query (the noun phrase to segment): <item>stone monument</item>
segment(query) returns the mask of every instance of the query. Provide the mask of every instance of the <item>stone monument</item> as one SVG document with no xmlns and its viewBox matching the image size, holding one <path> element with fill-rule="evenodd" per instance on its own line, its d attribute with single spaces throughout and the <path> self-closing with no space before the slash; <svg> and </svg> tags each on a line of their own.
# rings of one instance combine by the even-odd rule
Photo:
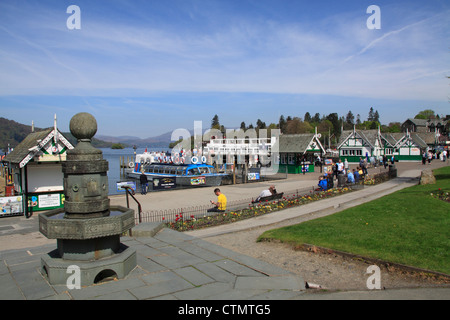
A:
<svg viewBox="0 0 450 320">
<path fill-rule="evenodd" d="M 39 214 L 39 226 L 40 232 L 50 239 L 57 239 L 57 249 L 44 256 L 41 261 L 42 270 L 51 284 L 66 284 L 68 277 L 72 275 L 67 268 L 75 266 L 80 272 L 80 282 L 82 286 L 90 285 L 112 277 L 123 278 L 137 266 L 136 251 L 120 243 L 120 236 L 135 226 L 134 217 L 134 210 L 119 206 L 110 206 L 110 201 L 108 197 L 108 162 L 102 158 L 102 151 L 95 148 L 91 145 L 91 140 L 97 130 L 97 123 L 94 117 L 88 113 L 78 113 L 70 120 L 70 131 L 78 141 L 75 148 L 67 151 L 67 159 L 63 164 L 62 169 L 64 176 L 64 209 L 53 210 Z"/>
<path fill-rule="evenodd" d="M 418 183 L 422 185 L 429 184 L 434 184 L 436 183 L 436 179 L 431 169 L 426 169 L 421 172 L 420 182 Z"/>
</svg>

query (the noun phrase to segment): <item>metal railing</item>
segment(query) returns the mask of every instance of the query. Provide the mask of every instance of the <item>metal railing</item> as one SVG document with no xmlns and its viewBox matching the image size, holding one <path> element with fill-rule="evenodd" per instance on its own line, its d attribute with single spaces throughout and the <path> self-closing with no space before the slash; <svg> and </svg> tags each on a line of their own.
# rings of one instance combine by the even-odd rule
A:
<svg viewBox="0 0 450 320">
<path fill-rule="evenodd" d="M 179 208 L 160 210 L 155 210 L 141 211 L 139 206 L 139 215 L 137 218 L 136 224 L 144 222 L 162 222 L 167 223 L 200 218 L 246 209 L 253 205 L 252 201 L 257 197 L 227 202 L 227 210 L 224 212 L 209 212 L 207 211 L 213 207 L 210 205 L 203 205 Z M 345 183 L 339 186 L 338 185 L 338 181 L 335 182 L 335 188 L 347 187 L 351 189 L 358 190 L 362 188 L 366 185 L 371 185 L 381 183 L 396 177 L 396 175 L 392 172 L 382 172 L 378 174 L 369 175 L 370 181 L 361 179 L 359 183 L 353 184 Z M 270 202 L 277 201 L 281 201 L 295 199 L 305 196 L 311 196 L 321 192 L 316 184 L 315 186 L 292 190 L 289 191 L 277 190 L 284 193 L 283 198 L 278 200 L 273 200 Z"/>
<path fill-rule="evenodd" d="M 142 215 L 136 223 L 147 222 L 164 222 L 168 223 L 186 219 L 200 218 L 224 213 L 225 212 L 208 212 L 208 210 L 214 207 L 210 205 L 201 205 L 197 206 L 160 210 L 153 210 L 143 211 Z M 256 197 L 232 201 L 228 201 L 225 213 L 240 210 L 246 209 L 253 205 L 252 202 Z M 298 197 L 304 194 L 310 194 L 316 192 L 314 186 L 308 188 L 298 189 L 286 192 L 284 190 L 284 198 Z"/>
<path fill-rule="evenodd" d="M 125 189 L 126 193 L 127 208 L 130 208 L 129 203 L 129 199 L 128 197 L 129 195 L 134 199 L 138 206 L 138 223 L 142 223 L 142 219 L 141 215 L 142 211 L 142 207 L 140 203 L 134 196 L 134 191 L 131 187 L 127 186 L 122 186 L 123 189 Z"/>
</svg>

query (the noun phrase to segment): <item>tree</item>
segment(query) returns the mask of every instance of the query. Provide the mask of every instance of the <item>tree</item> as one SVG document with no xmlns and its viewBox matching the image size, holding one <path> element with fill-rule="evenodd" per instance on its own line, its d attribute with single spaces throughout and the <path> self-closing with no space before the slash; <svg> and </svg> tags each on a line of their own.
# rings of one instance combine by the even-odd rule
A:
<svg viewBox="0 0 450 320">
<path fill-rule="evenodd" d="M 322 133 L 322 135 L 327 135 L 328 137 L 329 132 L 332 132 L 333 130 L 333 125 L 330 120 L 325 120 L 321 122 L 318 127 L 318 132 Z"/>
<path fill-rule="evenodd" d="M 383 125 L 381 128 L 383 132 L 391 132 L 389 133 L 401 132 L 401 123 L 399 122 L 390 122 L 388 126 Z"/>
<path fill-rule="evenodd" d="M 313 116 L 312 122 L 316 123 L 320 123 L 321 119 L 320 115 L 319 113 L 315 113 L 314 118 Z"/>
<path fill-rule="evenodd" d="M 307 122 L 311 123 L 312 122 L 312 118 L 309 112 L 306 112 L 304 116 L 304 121 Z"/>
<path fill-rule="evenodd" d="M 312 131 L 312 127 L 308 122 L 304 122 L 298 117 L 294 117 L 293 119 L 287 122 L 286 134 L 290 134 L 307 133 Z"/>
<path fill-rule="evenodd" d="M 287 124 L 287 123 L 283 115 L 281 115 L 279 121 L 279 126 L 281 133 L 285 133 L 286 128 Z"/>
<path fill-rule="evenodd" d="M 267 128 L 267 138 L 270 138 L 271 136 L 271 130 L 274 129 L 278 129 L 278 125 L 274 123 L 271 123 Z"/>
<path fill-rule="evenodd" d="M 216 129 L 220 130 L 220 126 L 219 119 L 218 115 L 216 114 L 213 118 L 211 122 L 211 127 L 212 129 Z"/>
<path fill-rule="evenodd" d="M 375 111 L 373 118 L 374 123 L 375 122 L 379 122 L 379 115 L 378 111 Z"/>
<path fill-rule="evenodd" d="M 257 121 L 257 129 L 265 129 L 266 127 L 266 126 L 265 122 L 264 122 L 259 119 Z"/>
<path fill-rule="evenodd" d="M 333 124 L 332 133 L 334 133 L 337 137 L 340 131 L 340 127 L 339 118 L 337 113 L 330 113 L 327 117 L 326 115 L 326 120 L 328 120 Z"/>
<path fill-rule="evenodd" d="M 240 129 L 245 130 L 246 130 L 246 126 L 245 122 L 241 122 Z"/>
<path fill-rule="evenodd" d="M 345 119 L 345 123 L 349 126 L 353 127 L 354 123 L 354 116 L 352 112 L 350 110 L 347 114 L 346 118 Z"/>
<path fill-rule="evenodd" d="M 434 119 L 436 118 L 435 113 L 434 111 L 430 109 L 426 109 L 426 110 L 421 111 L 413 118 L 416 119 Z"/>
<path fill-rule="evenodd" d="M 372 106 L 369 111 L 368 117 L 367 121 L 374 121 L 374 111 Z"/>
</svg>

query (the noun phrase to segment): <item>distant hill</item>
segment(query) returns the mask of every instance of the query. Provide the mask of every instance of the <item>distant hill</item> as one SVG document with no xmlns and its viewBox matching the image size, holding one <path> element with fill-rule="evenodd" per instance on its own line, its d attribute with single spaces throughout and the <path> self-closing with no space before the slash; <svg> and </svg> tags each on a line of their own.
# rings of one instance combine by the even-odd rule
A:
<svg viewBox="0 0 450 320">
<path fill-rule="evenodd" d="M 171 142 L 171 138 L 172 132 L 168 132 L 158 136 L 142 139 L 138 137 L 130 136 L 122 136 L 116 137 L 101 135 L 96 135 L 97 138 L 101 140 L 113 143 L 119 143 L 124 144 L 130 146 L 136 145 L 137 147 L 162 148 L 167 148 Z"/>
<path fill-rule="evenodd" d="M 21 124 L 15 121 L 6 119 L 0 116 L 0 155 L 6 152 L 8 148 L 8 143 L 11 148 L 16 147 L 19 143 L 23 141 L 27 135 L 31 133 L 31 125 L 27 125 Z M 93 145 L 98 148 L 107 148 L 111 147 L 112 143 L 110 142 L 100 140 L 95 137 L 92 142 Z M 71 133 L 63 133 L 66 138 L 74 145 L 76 145 L 77 141 L 72 135 Z M 34 127 L 35 131 L 41 131 L 49 128 L 40 128 Z"/>
<path fill-rule="evenodd" d="M 171 142 L 171 138 L 172 132 L 168 132 L 158 136 L 143 139 L 133 136 L 123 136 L 115 137 L 103 135 L 95 135 L 92 142 L 93 146 L 97 148 L 110 148 L 115 143 L 119 143 L 127 147 L 131 147 L 135 144 L 137 147 L 162 148 L 167 148 Z M 27 135 L 31 133 L 31 125 L 24 125 L 12 120 L 10 120 L 0 117 L 0 155 L 7 151 L 8 145 L 12 148 L 16 147 L 19 143 L 23 141 Z M 70 132 L 65 132 L 63 133 L 70 142 L 75 146 L 77 142 Z M 35 131 L 40 131 L 48 128 L 39 128 L 35 127 Z"/>
<path fill-rule="evenodd" d="M 8 150 L 8 143 L 12 149 L 20 143 L 20 142 L 24 140 L 27 135 L 31 133 L 31 125 L 27 125 L 21 124 L 17 122 L 0 117 L 0 149 L 4 151 Z M 35 131 L 40 131 L 45 129 L 35 128 Z"/>
</svg>

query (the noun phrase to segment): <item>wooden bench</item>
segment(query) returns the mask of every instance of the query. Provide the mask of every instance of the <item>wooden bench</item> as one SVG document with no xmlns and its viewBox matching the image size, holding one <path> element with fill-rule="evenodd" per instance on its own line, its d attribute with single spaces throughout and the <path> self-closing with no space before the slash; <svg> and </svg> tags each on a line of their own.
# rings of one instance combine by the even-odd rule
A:
<svg viewBox="0 0 450 320">
<path fill-rule="evenodd" d="M 262 197 L 256 200 L 252 200 L 252 204 L 263 202 L 275 200 L 278 200 L 282 198 L 284 194 L 283 191 L 282 193 L 278 193 L 270 196 Z"/>
</svg>

